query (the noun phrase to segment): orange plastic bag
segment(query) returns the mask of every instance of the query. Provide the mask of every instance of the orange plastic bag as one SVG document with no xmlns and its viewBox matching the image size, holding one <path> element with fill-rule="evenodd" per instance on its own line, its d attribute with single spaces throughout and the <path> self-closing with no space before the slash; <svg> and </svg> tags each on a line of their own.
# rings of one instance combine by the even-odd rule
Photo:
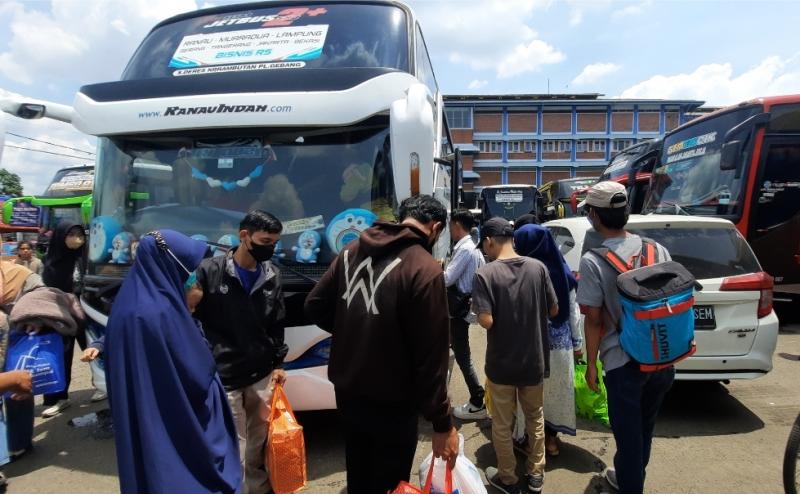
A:
<svg viewBox="0 0 800 494">
<path fill-rule="evenodd" d="M 306 471 L 306 459 L 303 427 L 297 422 L 284 391 L 281 385 L 276 385 L 273 395 L 268 437 L 266 462 L 272 487 L 276 494 L 289 494 L 305 488 L 307 478 Z"/>
<path fill-rule="evenodd" d="M 436 462 L 435 459 L 431 463 L 425 485 L 422 490 L 415 486 L 403 481 L 402 480 L 391 494 L 431 494 L 434 468 Z M 453 494 L 452 487 L 452 471 L 448 468 L 446 468 L 445 485 L 445 494 Z"/>
</svg>

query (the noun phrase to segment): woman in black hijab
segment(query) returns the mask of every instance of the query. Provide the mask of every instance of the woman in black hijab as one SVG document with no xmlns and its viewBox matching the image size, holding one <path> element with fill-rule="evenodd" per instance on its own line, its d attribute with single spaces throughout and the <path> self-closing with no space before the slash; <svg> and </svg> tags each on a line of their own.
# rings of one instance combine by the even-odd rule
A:
<svg viewBox="0 0 800 494">
<path fill-rule="evenodd" d="M 50 241 L 44 262 L 44 270 L 42 276 L 45 285 L 62 290 L 67 293 L 75 293 L 75 273 L 80 271 L 80 263 L 82 262 L 86 240 L 84 227 L 80 224 L 70 220 L 63 220 L 57 226 Z M 81 349 L 85 349 L 86 343 L 84 328 L 80 328 L 75 336 L 64 336 L 66 388 L 62 392 L 44 395 L 44 405 L 48 407 L 41 415 L 46 418 L 52 417 L 57 415 L 70 406 L 68 391 L 70 383 L 73 352 L 76 338 Z M 93 396 L 93 401 L 99 401 Z M 97 398 L 104 399 L 105 395 Z"/>
</svg>

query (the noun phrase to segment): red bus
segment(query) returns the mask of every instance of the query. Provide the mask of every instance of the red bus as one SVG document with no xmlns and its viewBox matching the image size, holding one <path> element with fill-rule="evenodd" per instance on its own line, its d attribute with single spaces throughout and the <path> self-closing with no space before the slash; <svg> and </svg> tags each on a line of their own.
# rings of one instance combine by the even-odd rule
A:
<svg viewBox="0 0 800 494">
<path fill-rule="evenodd" d="M 758 99 L 720 110 L 681 126 L 665 136 L 660 158 L 653 173 L 643 212 L 684 214 L 722 217 L 733 221 L 742 235 L 748 240 L 764 269 L 774 277 L 776 296 L 789 300 L 800 295 L 800 94 Z"/>
</svg>

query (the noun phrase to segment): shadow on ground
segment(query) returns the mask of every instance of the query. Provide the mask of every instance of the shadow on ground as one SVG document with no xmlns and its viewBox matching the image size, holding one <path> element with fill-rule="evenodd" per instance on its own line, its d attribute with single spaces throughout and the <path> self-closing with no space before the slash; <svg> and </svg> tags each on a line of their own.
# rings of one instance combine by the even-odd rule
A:
<svg viewBox="0 0 800 494">
<path fill-rule="evenodd" d="M 20 476 L 53 466 L 69 470 L 111 476 L 117 476 L 116 461 L 108 461 L 108 457 L 115 458 L 114 439 L 94 439 L 91 435 L 93 427 L 77 428 L 67 425 L 70 419 L 78 417 L 107 408 L 107 401 L 90 405 L 89 400 L 94 390 L 81 390 L 69 393 L 73 405 L 59 416 L 49 419 L 37 419 L 34 429 L 34 449 L 15 462 L 3 467 L 4 473 L 10 478 Z M 40 405 L 35 407 L 35 416 L 39 417 L 45 407 Z"/>
<path fill-rule="evenodd" d="M 688 437 L 715 436 L 733 434 L 741 434 L 763 429 L 766 424 L 760 418 L 729 392 L 723 384 L 714 382 L 694 382 L 676 381 L 666 398 L 658 418 L 655 435 L 659 437 L 675 438 Z"/>
</svg>

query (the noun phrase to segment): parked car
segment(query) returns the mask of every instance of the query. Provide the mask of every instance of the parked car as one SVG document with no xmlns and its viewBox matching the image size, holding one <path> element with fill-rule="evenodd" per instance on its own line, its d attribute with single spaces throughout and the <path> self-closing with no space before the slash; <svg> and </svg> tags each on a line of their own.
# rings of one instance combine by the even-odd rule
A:
<svg viewBox="0 0 800 494">
<path fill-rule="evenodd" d="M 763 376 L 773 368 L 772 359 L 777 343 L 779 322 L 773 308 L 773 280 L 761 267 L 751 248 L 729 220 L 715 218 L 662 215 L 632 215 L 625 230 L 652 239 L 666 247 L 674 260 L 683 264 L 696 278 L 703 287 L 695 296 L 695 337 L 697 345 L 697 353 L 676 366 L 678 380 L 710 380 L 751 379 Z M 551 221 L 543 225 L 551 230 L 571 269 L 577 273 L 581 256 L 590 249 L 601 246 L 602 238 L 591 227 L 586 218 L 576 217 Z"/>
</svg>

